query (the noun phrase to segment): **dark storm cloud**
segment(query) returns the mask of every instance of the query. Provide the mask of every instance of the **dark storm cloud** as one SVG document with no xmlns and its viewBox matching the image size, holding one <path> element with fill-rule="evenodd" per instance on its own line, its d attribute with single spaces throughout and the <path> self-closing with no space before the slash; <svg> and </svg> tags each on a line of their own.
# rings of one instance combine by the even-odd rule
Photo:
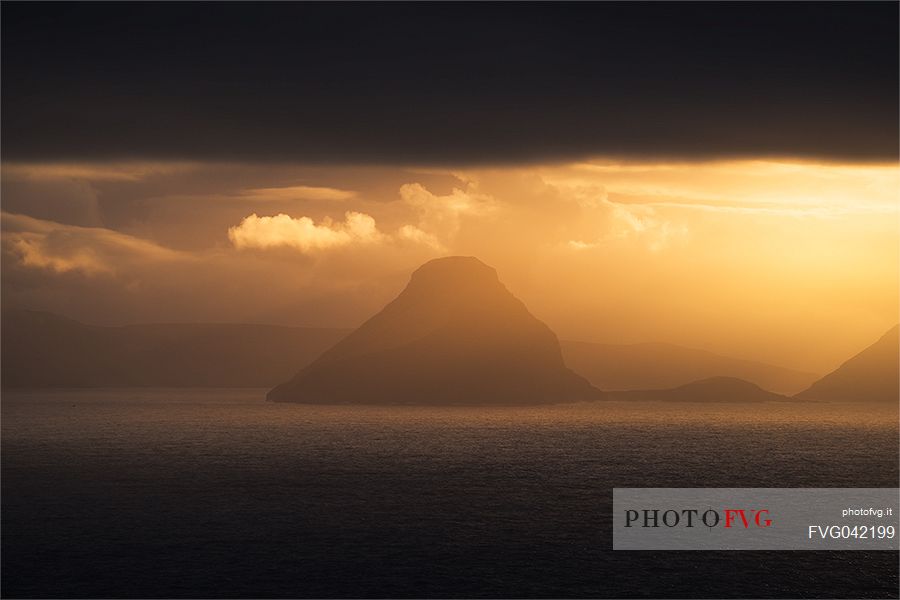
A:
<svg viewBox="0 0 900 600">
<path fill-rule="evenodd" d="M 554 160 L 589 155 L 692 158 L 750 155 L 791 155 L 843 160 L 885 160 L 897 157 L 898 40 L 897 3 L 623 4 L 347 4 L 158 3 L 154 4 L 4 4 L 2 8 L 3 158 L 7 160 L 85 160 L 135 158 L 407 163 L 471 163 Z"/>
</svg>

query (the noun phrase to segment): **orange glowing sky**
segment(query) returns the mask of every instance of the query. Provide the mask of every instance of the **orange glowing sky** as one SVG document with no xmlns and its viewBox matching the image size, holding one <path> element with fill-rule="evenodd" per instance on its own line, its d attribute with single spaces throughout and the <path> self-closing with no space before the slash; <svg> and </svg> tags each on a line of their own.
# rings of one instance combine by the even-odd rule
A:
<svg viewBox="0 0 900 600">
<path fill-rule="evenodd" d="M 896 165 L 814 163 L 783 159 L 666 163 L 599 159 L 572 163 L 468 168 L 272 165 L 197 162 L 57 164 L 11 163 L 3 164 L 3 306 L 49 310 L 88 322 L 213 321 L 356 326 L 400 291 L 410 271 L 429 258 L 452 254 L 474 255 L 497 268 L 508 287 L 563 338 L 613 342 L 665 341 L 822 373 L 872 341 L 898 320 L 899 169 Z"/>
</svg>

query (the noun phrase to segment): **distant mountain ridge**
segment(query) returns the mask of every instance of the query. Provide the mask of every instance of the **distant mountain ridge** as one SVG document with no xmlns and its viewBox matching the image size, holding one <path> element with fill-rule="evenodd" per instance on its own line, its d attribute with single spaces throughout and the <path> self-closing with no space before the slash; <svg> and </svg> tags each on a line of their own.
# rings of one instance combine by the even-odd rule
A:
<svg viewBox="0 0 900 600">
<path fill-rule="evenodd" d="M 288 402 L 358 404 L 482 405 L 540 404 L 602 399 L 604 394 L 565 365 L 556 335 L 502 285 L 495 270 L 475 258 L 454 256 L 431 260 L 415 271 L 405 289 L 386 307 L 298 373 L 293 379 L 270 390 L 268 399 Z"/>
<path fill-rule="evenodd" d="M 2 321 L 2 387 L 269 387 L 292 376 L 304 361 L 309 363 L 349 333 L 351 329 L 294 327 L 247 324 L 139 324 L 116 327 L 89 325 L 47 312 L 22 310 L 4 310 Z M 765 365 L 666 344 L 615 345 L 561 340 L 560 344 L 566 364 L 597 387 L 610 390 L 668 388 L 711 376 L 738 376 L 768 389 L 789 393 L 784 387 L 795 380 L 811 383 L 816 376 Z M 760 365 L 742 372 L 727 365 Z M 702 358 L 708 355 L 715 359 L 704 365 Z M 163 362 L 157 366 L 145 364 L 150 360 Z M 655 350 L 664 347 L 662 356 Z M 693 367 L 682 370 L 684 363 Z"/>
<path fill-rule="evenodd" d="M 293 376 L 298 368 L 312 361 L 351 332 L 347 329 L 293 327 L 246 324 L 144 324 L 115 327 L 89 325 L 47 312 L 4 309 L 0 326 L 2 353 L 0 382 L 4 388 L 88 387 L 270 387 Z M 600 389 L 649 391 L 675 388 L 700 380 L 724 375 L 744 379 L 765 389 L 790 394 L 791 390 L 777 385 L 793 382 L 791 370 L 764 365 L 666 344 L 619 345 L 564 341 L 560 345 L 567 365 Z M 800 400 L 853 401 L 866 384 L 850 383 L 843 366 L 796 396 Z M 875 344 L 885 352 L 878 352 L 887 385 L 865 393 L 870 397 L 897 402 L 897 330 L 896 326 Z M 743 367 L 747 362 L 754 368 L 736 373 L 729 363 Z M 857 356 L 844 364 L 851 368 L 859 362 Z M 705 364 L 701 359 L 711 355 L 714 359 Z M 796 374 L 798 382 L 810 374 Z M 852 379 L 871 376 L 857 373 Z M 838 393 L 842 385 L 847 392 Z"/>
<path fill-rule="evenodd" d="M 342 329 L 284 327 L 267 325 L 217 324 L 152 324 L 111 327 L 88 325 L 46 312 L 4 309 L 0 328 L 1 374 L 3 388 L 84 387 L 268 387 L 292 374 L 298 363 L 308 362 L 348 333 Z"/>
</svg>

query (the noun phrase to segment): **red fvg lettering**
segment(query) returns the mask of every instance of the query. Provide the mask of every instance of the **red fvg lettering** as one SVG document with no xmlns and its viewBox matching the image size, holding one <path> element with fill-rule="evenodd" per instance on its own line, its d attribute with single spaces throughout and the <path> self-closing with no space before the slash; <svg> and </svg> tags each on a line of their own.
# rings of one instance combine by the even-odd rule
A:
<svg viewBox="0 0 900 600">
<path fill-rule="evenodd" d="M 749 528 L 752 521 L 758 527 L 769 527 L 771 524 L 771 519 L 762 520 L 762 516 L 770 514 L 767 509 L 751 510 L 751 519 L 748 519 L 745 509 L 725 509 L 725 528 L 731 528 L 735 521 L 735 517 L 740 517 L 740 522 L 746 530 Z"/>
</svg>

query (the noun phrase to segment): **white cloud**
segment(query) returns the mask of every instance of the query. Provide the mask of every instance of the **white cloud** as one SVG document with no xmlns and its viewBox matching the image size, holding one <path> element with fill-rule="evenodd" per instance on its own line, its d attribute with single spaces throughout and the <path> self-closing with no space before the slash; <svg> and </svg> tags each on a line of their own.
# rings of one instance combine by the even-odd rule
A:
<svg viewBox="0 0 900 600">
<path fill-rule="evenodd" d="M 282 213 L 274 216 L 259 216 L 255 213 L 243 219 L 239 225 L 229 228 L 228 237 L 237 249 L 289 247 L 305 252 L 312 252 L 357 244 L 370 244 L 382 241 L 384 235 L 377 230 L 375 219 L 366 214 L 352 211 L 346 213 L 344 223 L 335 223 L 328 217 L 318 225 L 309 217 L 294 218 Z"/>
</svg>

